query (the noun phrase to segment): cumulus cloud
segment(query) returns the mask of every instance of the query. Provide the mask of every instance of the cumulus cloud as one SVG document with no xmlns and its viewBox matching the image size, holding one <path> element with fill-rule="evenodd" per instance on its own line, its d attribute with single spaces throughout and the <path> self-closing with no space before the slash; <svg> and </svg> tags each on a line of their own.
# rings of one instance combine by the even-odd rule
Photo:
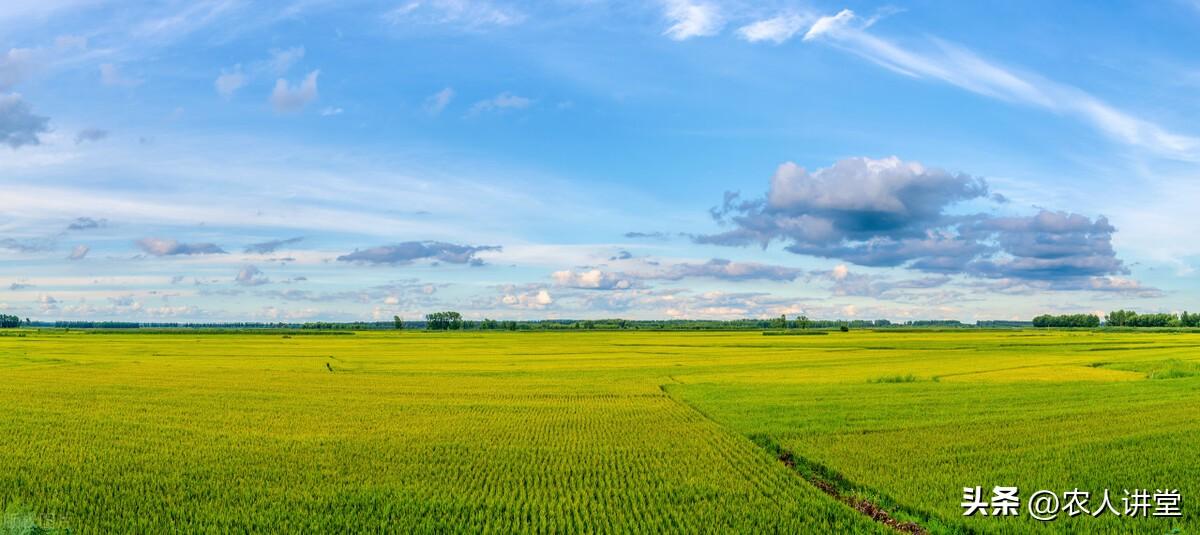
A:
<svg viewBox="0 0 1200 535">
<path fill-rule="evenodd" d="M 425 101 L 423 107 L 426 113 L 432 116 L 438 115 L 448 106 L 455 96 L 455 92 L 451 87 L 447 87 L 429 96 Z"/>
<path fill-rule="evenodd" d="M 165 239 L 149 237 L 136 241 L 137 246 L 146 253 L 155 256 L 201 255 L 208 254 L 228 254 L 222 248 L 212 243 L 182 243 L 172 239 Z"/>
<path fill-rule="evenodd" d="M 240 89 L 245 86 L 248 80 L 246 75 L 242 71 L 240 65 L 236 65 L 233 70 L 228 72 L 222 71 L 214 81 L 214 87 L 217 92 L 222 98 L 229 99 Z"/>
<path fill-rule="evenodd" d="M 494 97 L 476 102 L 472 107 L 470 111 L 471 115 L 494 111 L 499 111 L 523 109 L 527 108 L 533 104 L 533 100 L 513 94 L 509 92 L 504 92 Z"/>
<path fill-rule="evenodd" d="M 500 246 L 479 246 L 459 245 L 435 241 L 412 241 L 395 244 L 368 248 L 337 257 L 338 261 L 369 264 L 404 265 L 420 260 L 430 260 L 458 264 L 483 265 L 483 260 L 477 257 L 477 253 L 502 250 Z"/>
<path fill-rule="evenodd" d="M 237 284 L 244 286 L 257 286 L 270 283 L 270 279 L 260 270 L 256 266 L 250 265 L 245 265 L 238 272 L 234 279 Z"/>
<path fill-rule="evenodd" d="M 75 140 L 74 139 L 76 146 L 85 142 L 95 142 L 108 138 L 109 132 L 106 130 L 95 128 L 86 128 L 76 133 Z"/>
<path fill-rule="evenodd" d="M 48 117 L 40 116 L 33 113 L 30 105 L 18 93 L 0 94 L 0 142 L 14 149 L 29 145 L 37 145 L 41 143 L 40 135 L 49 132 Z"/>
<path fill-rule="evenodd" d="M 776 239 L 789 240 L 796 251 L 819 256 L 843 255 L 839 249 L 843 243 L 886 239 L 894 241 L 925 238 L 927 229 L 942 227 L 948 222 L 944 210 L 954 203 L 986 196 L 988 187 L 983 180 L 963 174 L 954 174 L 891 157 L 886 159 L 850 158 L 811 173 L 791 162 L 781 165 L 772 178 L 767 195 L 762 199 L 743 201 L 735 194 L 727 194 L 723 206 L 713 211 L 714 217 L 721 221 L 730 220 L 737 228 L 726 233 L 698 238 L 699 242 L 731 245 L 764 244 Z"/>
<path fill-rule="evenodd" d="M 81 260 L 85 258 L 90 251 L 90 247 L 86 245 L 76 245 L 66 259 L 71 260 Z"/>
<path fill-rule="evenodd" d="M 107 226 L 108 220 L 103 218 L 82 217 L 78 217 L 67 226 L 67 230 L 72 231 L 78 231 L 95 229 Z"/>
<path fill-rule="evenodd" d="M 548 289 L 534 285 L 518 286 L 514 285 L 501 286 L 502 292 L 498 304 L 508 308 L 538 310 L 545 309 L 553 305 L 555 301 Z"/>
<path fill-rule="evenodd" d="M 727 193 L 722 207 L 712 209 L 715 220 L 734 228 L 721 233 L 695 237 L 696 242 L 723 245 L 766 245 L 775 240 L 786 244 L 785 249 L 797 254 L 840 259 L 860 265 L 887 267 L 901 266 L 929 272 L 997 278 L 1058 279 L 1121 274 L 1127 272 L 1110 245 L 1114 228 L 1103 217 L 1094 220 L 1079 214 L 1044 211 L 1032 216 L 995 217 L 983 214 L 951 215 L 948 211 L 963 201 L 989 201 L 988 186 L 982 179 L 890 158 L 879 160 L 852 157 L 811 173 L 791 162 L 781 165 L 771 180 L 768 192 L 761 198 L 743 201 L 738 194 Z"/>
<path fill-rule="evenodd" d="M 705 37 L 715 35 L 720 32 L 724 24 L 724 18 L 718 5 L 711 2 L 684 0 L 663 0 L 664 16 L 671 25 L 662 33 L 673 40 L 680 41 L 695 37 Z"/>
<path fill-rule="evenodd" d="M 273 240 L 247 245 L 244 250 L 245 253 L 258 254 L 267 254 L 275 252 L 279 248 L 297 243 L 303 240 L 303 237 L 293 237 L 293 238 Z"/>
<path fill-rule="evenodd" d="M 974 236 L 981 232 L 986 237 L 993 237 L 1006 256 L 999 259 L 985 259 L 970 264 L 972 272 L 988 277 L 1030 279 L 1058 279 L 1067 277 L 1096 276 L 1127 273 L 1127 269 L 1117 257 L 1111 243 L 1112 235 L 1116 230 L 1103 216 L 1094 220 L 1079 214 L 1043 210 L 1031 217 L 1005 217 L 979 220 L 965 228 L 964 232 Z"/>
<path fill-rule="evenodd" d="M 309 73 L 302 82 L 295 86 L 291 86 L 288 81 L 282 78 L 277 80 L 269 100 L 276 111 L 283 113 L 299 111 L 317 98 L 318 94 L 317 81 L 320 71 L 315 69 Z"/>
<path fill-rule="evenodd" d="M 52 296 L 47 294 L 40 294 L 37 299 L 37 303 L 43 312 L 50 312 L 58 309 L 58 300 Z"/>
<path fill-rule="evenodd" d="M 609 272 L 596 269 L 588 270 L 563 270 L 552 273 L 552 278 L 558 286 L 571 288 L 604 290 L 619 289 L 627 289 L 633 287 L 634 283 L 631 277 L 621 273 Z"/>
<path fill-rule="evenodd" d="M 805 30 L 812 21 L 812 17 L 794 13 L 789 13 L 766 19 L 757 21 L 739 28 L 737 33 L 739 37 L 749 42 L 756 42 L 769 41 L 776 44 L 780 44 L 790 39 L 798 33 Z"/>
</svg>

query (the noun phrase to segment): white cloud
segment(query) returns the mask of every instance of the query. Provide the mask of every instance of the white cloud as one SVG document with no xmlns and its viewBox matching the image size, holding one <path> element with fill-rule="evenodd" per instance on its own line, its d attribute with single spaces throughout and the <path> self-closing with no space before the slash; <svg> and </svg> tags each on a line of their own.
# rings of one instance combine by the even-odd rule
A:
<svg viewBox="0 0 1200 535">
<path fill-rule="evenodd" d="M 448 106 L 455 96 L 455 92 L 451 87 L 447 87 L 431 95 L 426 99 L 423 107 L 426 113 L 434 116 L 438 115 Z"/>
<path fill-rule="evenodd" d="M 426 26 L 448 26 L 467 31 L 479 30 L 490 27 L 501 27 L 517 25 L 525 20 L 525 15 L 517 9 L 485 0 L 420 0 L 408 2 L 390 11 L 384 15 L 385 20 L 397 26 L 421 25 Z"/>
<path fill-rule="evenodd" d="M 809 41 L 820 37 L 828 32 L 844 28 L 849 21 L 855 17 L 854 13 L 848 9 L 844 9 L 835 15 L 821 17 L 813 24 L 804 37 L 804 41 Z"/>
<path fill-rule="evenodd" d="M 339 107 L 330 106 L 323 109 L 320 113 L 323 116 L 334 116 L 342 114 L 345 111 Z"/>
<path fill-rule="evenodd" d="M 671 24 L 663 33 L 671 39 L 680 41 L 695 37 L 705 37 L 715 35 L 724 27 L 724 20 L 719 8 L 716 4 L 707 2 L 695 2 L 688 0 L 664 0 L 664 15 Z"/>
<path fill-rule="evenodd" d="M 247 81 L 247 77 L 242 71 L 240 65 L 237 65 L 232 72 L 227 72 L 223 71 L 214 81 L 214 86 L 219 95 L 226 99 L 231 98 L 238 90 L 246 85 Z"/>
<path fill-rule="evenodd" d="M 849 51 L 885 68 L 909 77 L 938 80 L 978 94 L 1010 102 L 1034 106 L 1077 117 L 1111 138 L 1131 146 L 1148 150 L 1167 157 L 1189 161 L 1200 161 L 1200 138 L 1173 133 L 1156 124 L 1120 110 L 1080 89 L 1049 80 L 1034 74 L 1017 72 L 987 61 L 965 48 L 937 39 L 932 39 L 932 49 L 922 52 L 906 49 L 890 41 L 874 36 L 866 31 L 874 20 L 859 20 L 848 8 L 835 15 L 822 17 L 815 22 L 804 36 L 804 41 L 825 41 Z"/>
<path fill-rule="evenodd" d="M 86 245 L 76 245 L 72 250 L 72 251 L 67 258 L 70 260 L 80 260 L 86 257 L 90 250 L 90 247 Z"/>
<path fill-rule="evenodd" d="M 293 87 L 283 78 L 278 79 L 269 100 L 277 112 L 295 112 L 301 110 L 318 97 L 317 80 L 320 70 L 314 70 L 308 74 L 300 84 Z"/>
<path fill-rule="evenodd" d="M 576 271 L 572 270 L 555 271 L 552 275 L 555 283 L 563 287 L 586 289 L 627 289 L 632 286 L 632 282 L 620 273 L 605 272 L 597 269 Z"/>
<path fill-rule="evenodd" d="M 790 39 L 798 33 L 806 29 L 812 20 L 811 16 L 790 13 L 781 15 L 768 19 L 760 20 L 744 26 L 738 29 L 738 35 L 743 39 L 749 42 L 769 41 L 780 44 Z"/>
<path fill-rule="evenodd" d="M 476 102 L 472 107 L 470 111 L 471 115 L 493 111 L 498 111 L 527 108 L 533 104 L 533 100 L 513 94 L 508 92 L 504 92 L 492 98 Z"/>
<path fill-rule="evenodd" d="M 270 50 L 270 58 L 268 61 L 268 67 L 271 73 L 277 76 L 281 76 L 287 72 L 295 64 L 305 56 L 305 47 L 299 46 L 286 49 L 274 49 Z"/>
<path fill-rule="evenodd" d="M 506 286 L 503 295 L 499 300 L 500 304 L 507 307 L 524 309 L 541 310 L 553 305 L 554 300 L 551 294 L 545 288 Z"/>
<path fill-rule="evenodd" d="M 101 84 L 112 87 L 135 87 L 141 84 L 142 80 L 134 78 L 130 78 L 123 75 L 117 66 L 111 63 L 100 64 L 99 70 L 100 72 Z"/>
<path fill-rule="evenodd" d="M 237 0 L 191 0 L 193 1 L 178 3 L 186 7 L 178 9 L 173 5 L 165 11 L 160 11 L 161 15 L 145 20 L 131 29 L 132 33 L 139 38 L 161 42 L 177 41 L 203 28 L 207 27 L 235 14 L 238 8 L 247 6 L 248 3 Z"/>
</svg>

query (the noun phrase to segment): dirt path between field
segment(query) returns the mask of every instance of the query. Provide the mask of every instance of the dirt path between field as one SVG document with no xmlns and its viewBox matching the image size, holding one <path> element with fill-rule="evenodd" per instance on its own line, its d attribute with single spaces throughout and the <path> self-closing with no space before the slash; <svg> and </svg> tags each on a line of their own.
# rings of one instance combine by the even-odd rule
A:
<svg viewBox="0 0 1200 535">
<path fill-rule="evenodd" d="M 898 520 L 885 509 L 869 500 L 843 493 L 833 483 L 811 475 L 805 475 L 804 471 L 798 465 L 804 461 L 799 460 L 791 451 L 780 448 L 777 459 L 808 482 L 823 492 L 837 500 L 846 504 L 860 513 L 866 515 L 876 522 L 880 523 L 902 533 L 926 535 L 930 532 L 916 522 Z"/>
<path fill-rule="evenodd" d="M 751 437 L 746 437 L 760 447 L 774 455 L 778 461 L 788 467 L 791 471 L 822 492 L 843 503 L 874 521 L 901 533 L 920 535 L 926 535 L 930 533 L 928 529 L 916 522 L 899 520 L 888 510 L 869 500 L 842 490 L 848 485 L 835 474 L 829 473 L 828 469 L 806 460 L 783 448 L 769 437 L 757 437 L 761 440 L 755 440 Z M 663 384 L 658 387 L 669 399 L 695 412 L 705 419 L 720 427 L 725 427 L 698 408 L 672 395 Z M 672 376 L 667 378 L 675 384 L 682 384 Z"/>
</svg>

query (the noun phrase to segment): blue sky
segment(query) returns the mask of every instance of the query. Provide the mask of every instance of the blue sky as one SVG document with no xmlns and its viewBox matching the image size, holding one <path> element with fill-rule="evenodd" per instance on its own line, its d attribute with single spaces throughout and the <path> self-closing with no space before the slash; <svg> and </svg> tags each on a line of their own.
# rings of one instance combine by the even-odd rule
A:
<svg viewBox="0 0 1200 535">
<path fill-rule="evenodd" d="M 1200 4 L 1184 1 L 1153 3 L 748 2 L 717 0 L 507 2 L 494 0 L 116 2 L 103 0 L 9 0 L 0 10 L 0 311 L 44 320 L 93 318 L 153 321 L 269 321 L 414 319 L 432 310 L 458 309 L 471 318 L 726 318 L 789 315 L 855 319 L 1026 319 L 1041 312 L 1176 311 L 1200 307 L 1200 243 L 1194 207 L 1200 199 Z"/>
</svg>

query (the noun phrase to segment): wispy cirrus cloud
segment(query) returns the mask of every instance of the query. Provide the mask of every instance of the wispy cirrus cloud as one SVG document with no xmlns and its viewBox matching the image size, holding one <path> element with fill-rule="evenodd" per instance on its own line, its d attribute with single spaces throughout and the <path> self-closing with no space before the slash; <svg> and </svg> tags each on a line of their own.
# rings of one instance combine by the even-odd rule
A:
<svg viewBox="0 0 1200 535">
<path fill-rule="evenodd" d="M 768 41 L 778 44 L 788 41 L 796 35 L 807 30 L 815 19 L 812 15 L 797 13 L 784 13 L 771 18 L 759 20 L 741 27 L 736 31 L 739 37 L 749 42 L 757 42 Z"/>
<path fill-rule="evenodd" d="M 470 109 L 469 115 L 476 115 L 487 112 L 498 111 L 516 110 L 528 108 L 535 102 L 532 99 L 507 92 L 503 92 L 491 98 L 476 102 Z"/>
<path fill-rule="evenodd" d="M 713 2 L 698 0 L 663 0 L 663 15 L 670 25 L 662 34 L 676 41 L 681 41 L 696 37 L 706 37 L 718 34 L 725 25 L 725 17 L 719 4 Z"/>
<path fill-rule="evenodd" d="M 427 97 L 423 105 L 424 112 L 432 116 L 439 115 L 451 102 L 455 95 L 455 91 L 451 87 L 447 87 Z"/>
<path fill-rule="evenodd" d="M 54 241 L 50 239 L 31 238 L 27 239 L 4 238 L 0 240 L 0 249 L 5 249 L 25 253 L 33 253 L 47 251 L 53 249 L 54 245 Z"/>
<path fill-rule="evenodd" d="M 295 244 L 303 241 L 304 237 L 295 237 L 285 239 L 271 240 L 247 245 L 244 250 L 245 253 L 260 254 L 267 254 L 272 253 L 282 247 Z"/>
<path fill-rule="evenodd" d="M 1009 102 L 1036 107 L 1076 117 L 1116 141 L 1167 157 L 1189 161 L 1200 161 L 1200 138 L 1172 132 L 1159 125 L 1117 108 L 1081 89 L 1053 81 L 1042 76 L 1009 68 L 983 58 L 967 48 L 936 38 L 930 38 L 922 49 L 902 46 L 896 42 L 875 35 L 868 31 L 875 19 L 862 19 L 847 8 L 836 14 L 817 19 L 803 36 L 803 41 L 827 43 L 864 58 L 884 68 L 908 77 L 940 81 L 974 93 Z"/>
<path fill-rule="evenodd" d="M 518 25 L 526 19 L 526 15 L 516 7 L 487 0 L 414 0 L 403 4 L 384 14 L 384 20 L 396 26 L 439 26 L 461 31 L 477 31 L 497 27 L 504 27 Z"/>
</svg>

